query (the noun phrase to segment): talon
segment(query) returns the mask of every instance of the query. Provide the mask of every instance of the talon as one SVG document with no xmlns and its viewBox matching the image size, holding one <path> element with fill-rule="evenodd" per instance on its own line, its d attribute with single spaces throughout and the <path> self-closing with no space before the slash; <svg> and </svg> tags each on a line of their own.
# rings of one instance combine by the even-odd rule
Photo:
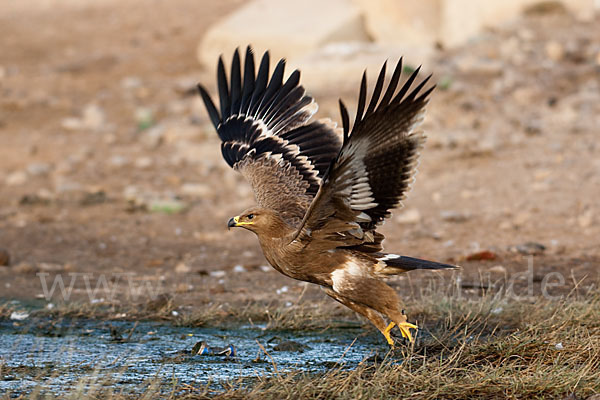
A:
<svg viewBox="0 0 600 400">
<path fill-rule="evenodd" d="M 407 322 L 404 322 L 398 325 L 398 326 L 400 330 L 403 337 L 408 338 L 409 342 L 413 342 L 413 339 L 411 334 L 410 331 L 411 328 L 417 330 L 418 330 L 418 326 L 415 325 Z"/>
<path fill-rule="evenodd" d="M 392 348 L 393 350 L 394 346 L 394 342 L 390 334 L 391 329 L 392 329 L 397 325 L 393 322 L 390 322 L 383 332 L 382 332 L 386 339 L 388 343 Z"/>
</svg>

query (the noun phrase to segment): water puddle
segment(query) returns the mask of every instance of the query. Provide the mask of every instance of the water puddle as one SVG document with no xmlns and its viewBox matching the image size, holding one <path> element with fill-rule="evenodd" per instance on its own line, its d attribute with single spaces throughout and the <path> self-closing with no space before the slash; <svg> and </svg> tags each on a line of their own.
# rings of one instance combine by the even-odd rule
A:
<svg viewBox="0 0 600 400">
<path fill-rule="evenodd" d="M 87 387 L 94 385 L 117 386 L 121 393 L 137 393 L 141 385 L 159 382 L 166 392 L 174 383 L 196 385 L 209 383 L 214 385 L 242 377 L 253 377 L 295 370 L 317 372 L 341 365 L 352 368 L 361 361 L 378 353 L 383 356 L 388 350 L 376 331 L 364 336 L 361 328 L 336 329 L 319 332 L 285 331 L 269 331 L 257 326 L 245 326 L 228 329 L 178 327 L 162 323 L 84 320 L 65 320 L 57 322 L 49 320 L 23 321 L 0 321 L 0 393 L 25 394 L 35 390 L 58 395 L 70 392 L 80 385 Z M 207 355 L 192 355 L 193 345 L 204 340 L 208 346 Z M 235 357 L 217 353 L 228 353 L 230 343 L 235 349 Z"/>
</svg>

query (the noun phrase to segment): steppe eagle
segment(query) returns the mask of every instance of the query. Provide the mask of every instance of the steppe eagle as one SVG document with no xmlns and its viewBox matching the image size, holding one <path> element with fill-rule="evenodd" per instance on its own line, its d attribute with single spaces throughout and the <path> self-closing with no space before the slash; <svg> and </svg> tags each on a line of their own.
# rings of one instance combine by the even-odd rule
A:
<svg viewBox="0 0 600 400">
<path fill-rule="evenodd" d="M 242 68 L 239 51 L 235 51 L 228 77 L 222 57 L 218 61 L 217 76 L 220 110 L 216 107 L 207 91 L 201 84 L 198 88 L 212 122 L 222 142 L 221 151 L 226 162 L 245 177 L 252 187 L 258 204 L 229 220 L 228 227 L 241 227 L 256 233 L 266 259 L 275 269 L 288 277 L 320 285 L 329 296 L 370 320 L 393 347 L 390 330 L 397 325 L 403 337 L 413 340 L 410 329 L 418 326 L 407 322 L 396 291 L 381 280 L 386 277 L 417 269 L 447 269 L 455 266 L 383 252 L 382 243 L 384 236 L 376 230 L 390 215 L 390 210 L 399 206 L 413 182 L 419 154 L 426 138 L 419 129 L 432 87 L 425 88 L 430 76 L 411 89 L 419 73 L 418 67 L 398 90 L 402 68 L 401 58 L 386 86 L 386 61 L 381 70 L 368 103 L 366 73 L 362 76 L 357 111 L 352 126 L 345 104 L 340 100 L 342 130 L 329 120 L 310 121 L 318 106 L 300 84 L 300 72 L 296 70 L 284 81 L 285 60 L 280 60 L 271 75 L 269 51 L 264 54 L 256 72 L 253 51 L 248 46 Z"/>
</svg>

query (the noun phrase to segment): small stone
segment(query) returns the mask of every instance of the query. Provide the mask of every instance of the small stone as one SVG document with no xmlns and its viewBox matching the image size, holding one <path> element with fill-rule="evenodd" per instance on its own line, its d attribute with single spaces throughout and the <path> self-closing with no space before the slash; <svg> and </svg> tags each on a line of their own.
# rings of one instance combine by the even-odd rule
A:
<svg viewBox="0 0 600 400">
<path fill-rule="evenodd" d="M 461 212 L 450 210 L 445 210 L 440 212 L 440 217 L 445 221 L 450 222 L 461 223 L 466 221 L 470 218 L 470 214 L 466 212 Z"/>
<path fill-rule="evenodd" d="M 42 271 L 51 272 L 62 271 L 64 268 L 64 266 L 60 264 L 52 263 L 48 263 L 42 262 L 37 264 L 38 269 Z"/>
<path fill-rule="evenodd" d="M 545 46 L 545 51 L 548 58 L 556 62 L 560 61 L 564 58 L 565 52 L 564 46 L 560 43 L 556 41 L 548 41 Z"/>
<path fill-rule="evenodd" d="M 83 128 L 83 123 L 81 119 L 74 117 L 66 117 L 61 120 L 61 127 L 65 129 L 70 131 L 74 131 L 79 130 Z"/>
<path fill-rule="evenodd" d="M 122 88 L 127 89 L 134 89 L 138 88 L 142 86 L 142 82 L 140 78 L 135 76 L 129 76 L 123 78 L 120 83 Z"/>
<path fill-rule="evenodd" d="M 594 218 L 593 212 L 590 208 L 583 213 L 577 217 L 577 221 L 579 226 L 582 228 L 587 228 L 592 225 Z"/>
<path fill-rule="evenodd" d="M 24 273 L 22 274 L 37 272 L 37 270 L 32 264 L 23 262 L 12 267 L 12 271 L 16 273 Z"/>
<path fill-rule="evenodd" d="M 175 270 L 176 273 L 183 274 L 190 273 L 192 269 L 188 265 L 183 262 L 181 262 L 176 265 Z"/>
<path fill-rule="evenodd" d="M 12 320 L 21 321 L 27 319 L 29 316 L 29 314 L 25 312 L 24 312 L 15 311 L 11 313 L 10 318 Z"/>
<path fill-rule="evenodd" d="M 561 343 L 563 342 L 560 342 L 556 344 L 555 347 L 558 350 L 563 350 L 564 348 L 563 344 Z"/>
<path fill-rule="evenodd" d="M 273 268 L 267 265 L 261 265 L 260 267 L 261 271 L 265 272 L 269 272 L 273 271 Z"/>
<path fill-rule="evenodd" d="M 226 275 L 226 271 L 221 270 L 217 270 L 216 271 L 212 271 L 208 274 L 212 277 L 219 278 L 225 277 Z"/>
<path fill-rule="evenodd" d="M 9 266 L 10 264 L 10 255 L 7 249 L 0 248 L 0 266 Z"/>
<path fill-rule="evenodd" d="M 209 186 L 205 184 L 197 183 L 184 183 L 181 187 L 182 194 L 197 197 L 206 197 L 213 194 L 214 190 Z"/>
<path fill-rule="evenodd" d="M 239 273 L 242 273 L 247 272 L 246 268 L 241 265 L 236 265 L 235 267 L 234 265 L 233 272 Z"/>
<path fill-rule="evenodd" d="M 27 172 L 32 176 L 39 176 L 48 174 L 51 169 L 50 165 L 46 163 L 32 163 L 27 166 Z"/>
<path fill-rule="evenodd" d="M 83 111 L 82 118 L 82 122 L 84 127 L 92 130 L 97 130 L 101 129 L 104 124 L 105 120 L 104 112 L 98 105 L 94 104 L 90 104 L 85 107 Z"/>
<path fill-rule="evenodd" d="M 165 127 L 161 124 L 146 129 L 140 138 L 140 140 L 144 145 L 150 149 L 154 149 L 160 146 L 164 141 L 165 131 Z"/>
<path fill-rule="evenodd" d="M 528 242 L 514 246 L 509 247 L 509 250 L 513 252 L 517 252 L 521 254 L 528 255 L 538 255 L 543 253 L 547 249 L 544 245 L 534 242 Z"/>
<path fill-rule="evenodd" d="M 151 167 L 153 165 L 153 161 L 152 158 L 148 157 L 140 157 L 135 160 L 135 167 L 143 169 Z"/>
<path fill-rule="evenodd" d="M 282 286 L 281 288 L 276 290 L 276 293 L 279 295 L 285 293 L 287 293 L 289 290 L 288 286 Z"/>
<path fill-rule="evenodd" d="M 125 156 L 119 155 L 113 155 L 109 160 L 109 164 L 112 166 L 117 167 L 117 168 L 125 166 L 129 161 Z"/>
<path fill-rule="evenodd" d="M 501 265 L 497 265 L 488 269 L 489 272 L 492 273 L 502 274 L 506 274 L 507 271 L 505 267 Z"/>
<path fill-rule="evenodd" d="M 417 209 L 411 208 L 413 209 L 408 209 L 404 211 L 399 215 L 396 218 L 396 222 L 400 224 L 416 224 L 420 222 L 421 218 L 421 216 L 419 210 Z"/>
<path fill-rule="evenodd" d="M 11 186 L 18 186 L 24 184 L 27 180 L 27 174 L 23 171 L 15 171 L 7 176 L 5 180 L 6 185 Z"/>
</svg>

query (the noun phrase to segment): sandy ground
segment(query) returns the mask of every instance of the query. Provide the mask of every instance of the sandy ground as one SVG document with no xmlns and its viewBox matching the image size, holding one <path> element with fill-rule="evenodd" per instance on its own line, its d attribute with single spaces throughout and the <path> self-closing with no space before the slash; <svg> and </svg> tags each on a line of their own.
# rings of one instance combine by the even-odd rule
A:
<svg viewBox="0 0 600 400">
<path fill-rule="evenodd" d="M 254 202 L 248 186 L 221 159 L 218 140 L 193 89 L 199 80 L 214 88 L 214 80 L 195 60 L 195 48 L 207 26 L 236 6 L 240 1 L 205 2 L 175 1 L 79 2 L 1 3 L 0 11 L 0 245 L 10 256 L 9 266 L 0 266 L 0 298 L 44 298 L 43 282 L 50 286 L 57 275 L 75 286 L 71 299 L 88 301 L 90 293 L 86 286 L 99 289 L 92 297 L 109 301 L 143 299 L 157 293 L 169 293 L 177 304 L 199 307 L 208 303 L 244 303 L 250 300 L 270 302 L 325 299 L 320 290 L 288 279 L 269 269 L 252 234 L 239 230 L 226 231 L 226 220 Z M 499 30 L 486 32 L 458 50 L 438 50 L 432 64 L 425 67 L 441 83 L 433 95 L 424 127 L 430 139 L 423 152 L 417 180 L 404 208 L 385 224 L 386 249 L 408 255 L 462 264 L 461 272 L 438 274 L 416 273 L 391 280 L 402 294 L 424 287 L 431 278 L 475 292 L 488 281 L 520 285 L 520 296 L 529 284 L 538 293 L 543 283 L 553 283 L 551 294 L 566 292 L 582 279 L 581 290 L 598 281 L 600 258 L 600 144 L 600 18 L 582 23 L 561 12 L 525 17 Z M 335 102 L 340 94 L 351 103 L 355 94 L 319 93 L 320 116 L 338 118 Z"/>
</svg>

